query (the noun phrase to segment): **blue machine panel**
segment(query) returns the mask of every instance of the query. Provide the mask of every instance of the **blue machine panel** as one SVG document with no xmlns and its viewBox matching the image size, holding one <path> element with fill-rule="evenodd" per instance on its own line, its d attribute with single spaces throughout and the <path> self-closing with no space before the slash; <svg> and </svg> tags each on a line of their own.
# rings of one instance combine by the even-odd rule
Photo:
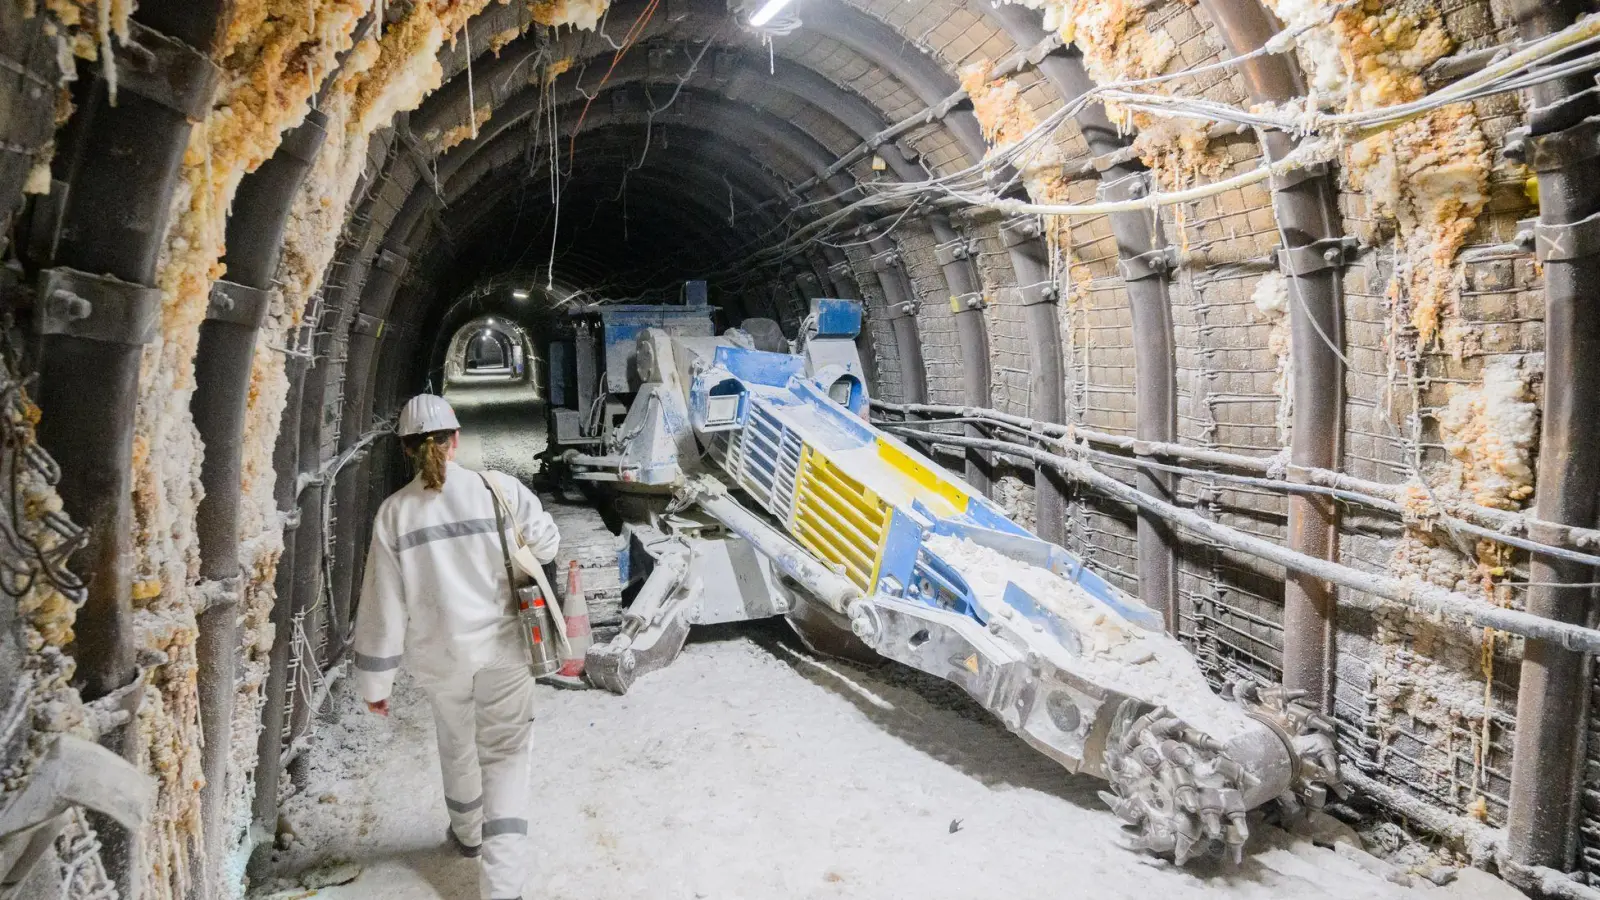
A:
<svg viewBox="0 0 1600 900">
<path fill-rule="evenodd" d="M 1025 618 L 1041 627 L 1073 655 L 1080 655 L 1082 651 L 1082 640 L 1076 629 L 1039 603 L 1034 596 L 1014 583 L 1008 583 L 1001 600 L 1016 610 Z"/>
<path fill-rule="evenodd" d="M 860 418 L 839 405 L 820 387 L 812 381 L 798 377 L 788 384 L 792 394 L 801 401 L 807 412 L 813 415 L 819 422 L 848 435 L 858 444 L 867 444 L 875 442 L 880 434 Z"/>
<path fill-rule="evenodd" d="M 973 601 L 973 597 L 969 585 L 958 572 L 930 551 L 923 549 L 918 553 L 912 584 L 917 590 L 916 595 L 910 598 L 926 605 L 959 613 L 983 621 Z"/>
<path fill-rule="evenodd" d="M 785 387 L 793 377 L 803 375 L 805 362 L 801 357 L 786 354 L 760 351 L 737 347 L 719 346 L 714 350 L 713 363 L 727 370 L 732 376 L 747 382 L 775 387 Z"/>
<path fill-rule="evenodd" d="M 1006 517 L 1001 510 L 990 501 L 980 497 L 974 497 L 963 516 L 973 524 L 987 529 L 1031 537 L 1031 533 Z"/>
<path fill-rule="evenodd" d="M 862 305 L 860 301 L 829 298 L 816 298 L 811 300 L 811 310 L 816 319 L 819 338 L 854 338 L 860 334 L 863 322 Z"/>
<path fill-rule="evenodd" d="M 878 583 L 880 590 L 885 578 L 892 578 L 901 585 L 908 588 L 915 584 L 915 576 L 923 534 L 922 526 L 897 508 L 892 514 L 886 536 L 884 540 L 878 570 Z"/>
<path fill-rule="evenodd" d="M 715 331 L 712 316 L 716 308 L 708 306 L 691 306 L 619 305 L 588 306 L 576 311 L 575 315 L 598 314 L 603 327 L 603 347 L 607 391 L 620 394 L 637 391 L 642 383 L 635 365 L 636 347 L 639 336 L 648 328 L 662 328 L 673 334 L 694 337 L 711 337 Z"/>
</svg>

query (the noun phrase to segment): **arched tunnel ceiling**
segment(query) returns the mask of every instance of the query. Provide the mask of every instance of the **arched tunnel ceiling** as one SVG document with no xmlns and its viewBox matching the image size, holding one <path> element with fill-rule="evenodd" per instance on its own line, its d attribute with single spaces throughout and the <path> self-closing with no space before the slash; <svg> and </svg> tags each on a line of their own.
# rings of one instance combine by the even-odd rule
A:
<svg viewBox="0 0 1600 900">
<path fill-rule="evenodd" d="M 891 25 L 835 0 L 805 4 L 801 32 L 767 46 L 721 5 L 686 1 L 652 16 L 645 2 L 616 4 L 599 32 L 567 31 L 550 36 L 535 30 L 490 49 L 508 26 L 505 14 L 486 13 L 471 24 L 471 36 L 442 55 L 447 81 L 406 118 L 406 134 L 380 177 L 413 186 L 392 221 L 371 220 L 362 245 L 403 247 L 441 289 L 432 302 L 499 268 L 579 264 L 605 273 L 602 283 L 627 294 L 738 265 L 741 257 L 779 240 L 788 231 L 861 195 L 856 184 L 917 179 L 974 163 L 986 149 L 971 111 L 956 110 L 875 149 L 884 171 L 875 171 L 870 155 L 823 179 L 835 161 L 906 115 L 938 103 L 958 86 L 949 65 L 919 50 Z M 1019 10 L 995 17 L 1034 40 L 1043 37 L 1035 13 Z M 999 25 L 978 33 L 1001 55 L 1033 45 L 1009 41 Z M 617 42 L 641 16 L 646 20 L 630 52 L 618 59 Z"/>
</svg>

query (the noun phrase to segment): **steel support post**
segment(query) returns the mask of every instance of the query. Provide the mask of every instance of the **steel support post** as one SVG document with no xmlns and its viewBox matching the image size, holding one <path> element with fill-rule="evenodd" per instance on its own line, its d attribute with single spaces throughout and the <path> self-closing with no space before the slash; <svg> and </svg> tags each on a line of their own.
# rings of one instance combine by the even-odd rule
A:
<svg viewBox="0 0 1600 900">
<path fill-rule="evenodd" d="M 111 105 L 106 84 L 98 79 L 72 127 L 69 188 L 62 212 L 53 269 L 42 282 L 36 325 L 41 333 L 38 401 L 43 413 L 38 437 L 63 470 L 60 491 L 66 512 L 91 533 L 89 544 L 72 559 L 73 567 L 89 584 L 87 601 L 78 616 L 72 649 L 84 697 L 93 700 L 126 685 L 135 673 L 131 612 L 131 478 L 133 427 L 142 345 L 154 337 L 160 310 L 159 291 L 154 290 L 156 266 L 170 214 L 170 201 L 192 124 L 209 106 L 217 68 L 195 49 L 134 22 L 127 45 L 117 44 L 122 74 L 117 105 Z"/>
<path fill-rule="evenodd" d="M 358 525 L 365 513 L 362 494 L 368 472 L 361 463 L 352 463 L 336 476 L 334 491 L 341 526 L 335 538 L 333 601 L 330 620 L 334 627 L 333 638 L 342 643 L 348 632 L 355 603 L 354 592 L 359 589 L 357 556 L 361 549 L 356 546 L 361 529 Z M 344 374 L 345 388 L 339 446 L 341 453 L 351 449 L 373 425 L 372 397 L 373 365 L 384 324 L 381 318 L 362 312 L 357 314 L 351 326 Z M 368 298 L 381 293 L 387 301 L 405 270 L 406 258 L 385 249 L 380 255 L 363 290 L 363 308 L 369 308 Z"/>
<path fill-rule="evenodd" d="M 1177 260 L 1162 234 L 1157 220 L 1150 216 L 1116 214 L 1108 217 L 1119 249 L 1118 271 L 1123 280 L 1130 307 L 1135 360 L 1134 373 L 1136 435 L 1141 441 L 1170 442 L 1176 439 L 1176 374 L 1173 326 L 1167 279 Z M 1177 536 L 1169 523 L 1145 509 L 1137 512 L 1138 585 L 1141 601 L 1162 616 L 1167 630 L 1175 634 L 1177 622 Z M 1153 188 L 1153 177 L 1149 171 L 1138 170 L 1119 175 L 1103 174 L 1097 195 L 1104 200 L 1125 200 L 1145 196 Z M 1138 489 L 1169 502 L 1176 501 L 1176 476 L 1136 464 Z"/>
<path fill-rule="evenodd" d="M 118 101 L 113 106 L 106 83 L 97 77 L 86 102 L 69 125 L 65 198 L 51 268 L 41 273 L 34 323 L 39 333 L 39 441 L 61 467 L 59 490 L 65 511 L 90 534 L 88 543 L 69 563 L 88 584 L 87 599 L 78 614 L 70 652 L 77 662 L 77 679 L 85 700 L 95 700 L 130 684 L 137 675 L 132 620 L 132 457 L 141 354 L 160 329 L 161 297 L 154 278 L 171 211 L 171 200 L 192 126 L 209 108 L 218 70 L 204 52 L 144 25 L 144 11 L 113 51 L 120 78 Z M 124 894 L 133 891 L 135 839 L 108 818 L 92 817 L 105 843 L 108 868 Z M 101 738 L 112 750 L 130 753 L 125 728 L 117 728 Z M 221 4 L 195 4 L 195 20 L 214 14 Z"/>
<path fill-rule="evenodd" d="M 1600 485 L 1600 418 L 1593 405 L 1600 392 L 1600 320 L 1591 303 L 1594 285 L 1600 282 L 1600 98 L 1591 73 L 1550 81 L 1531 89 L 1528 126 L 1512 134 L 1506 153 L 1537 172 L 1540 210 L 1533 234 L 1545 277 L 1545 385 L 1534 511 L 1539 519 L 1567 525 L 1595 526 Z M 1519 864 L 1569 870 L 1576 852 L 1578 801 L 1584 792 L 1582 757 L 1589 711 L 1591 657 L 1548 641 L 1528 640 L 1520 673 L 1508 828 L 1511 857 Z M 1586 625 L 1594 616 L 1592 568 L 1535 553 L 1529 567 L 1527 612 L 1564 622 Z M 1532 40 L 1560 30 L 1589 10 L 1585 2 L 1517 0 L 1511 4 L 1522 38 Z"/>
<path fill-rule="evenodd" d="M 1284 241 L 1278 256 L 1280 273 L 1288 280 L 1292 371 L 1294 389 L 1290 452 L 1294 464 L 1326 469 L 1341 468 L 1345 395 L 1342 362 L 1342 271 L 1350 245 L 1342 236 L 1335 183 L 1323 166 L 1296 171 L 1271 183 L 1274 213 Z M 1325 711 L 1331 709 L 1335 648 L 1336 600 L 1332 588 L 1323 581 L 1290 571 L 1285 583 L 1283 669 L 1285 686 L 1308 691 Z M 1282 26 L 1258 0 L 1200 0 L 1233 55 L 1246 56 L 1261 48 Z M 1338 510 L 1329 499 L 1301 495 L 1289 498 L 1289 546 L 1299 553 L 1329 560 L 1337 559 Z M 1281 103 L 1305 94 L 1304 80 L 1289 56 L 1268 54 L 1248 58 L 1239 68 L 1253 102 Z M 1293 150 L 1297 141 L 1282 132 L 1262 132 L 1263 150 L 1268 159 L 1278 160 Z"/>
<path fill-rule="evenodd" d="M 274 450 L 273 463 L 277 475 L 274 494 L 276 508 L 284 518 L 283 549 L 274 579 L 275 600 L 271 615 L 274 636 L 263 693 L 263 700 L 254 787 L 253 824 L 258 840 L 258 852 L 252 854 L 250 868 L 252 877 L 261 878 L 270 863 L 270 847 L 275 837 L 281 781 L 285 723 L 294 603 L 296 532 L 301 518 L 298 503 L 299 448 L 304 382 L 309 361 L 302 357 L 290 357 L 285 365 L 288 384 L 285 409 Z"/>
<path fill-rule="evenodd" d="M 890 323 L 895 337 L 898 354 L 902 396 L 908 399 L 912 397 L 924 398 L 923 403 L 927 397 L 926 368 L 916 318 L 921 302 L 915 297 L 903 267 L 899 252 L 886 237 L 877 236 L 870 239 L 869 245 L 874 252 L 871 262 L 873 270 L 877 273 L 884 296 L 886 308 L 885 315 Z"/>
<path fill-rule="evenodd" d="M 1141 440 L 1173 441 L 1176 436 L 1175 363 L 1167 276 L 1171 261 L 1166 242 L 1148 214 L 1131 212 L 1110 215 L 1134 322 L 1136 427 Z M 1141 510 L 1137 522 L 1139 556 L 1138 575 L 1141 600 L 1162 614 L 1170 631 L 1175 626 L 1177 546 L 1176 535 L 1158 519 Z M 1102 196 L 1148 188 L 1148 175 L 1140 163 L 1119 161 L 1111 156 L 1124 150 L 1133 136 L 1110 124 L 1101 105 L 1087 105 L 1074 118 L 1092 153 L 1106 159 L 1099 164 Z M 1066 101 L 1078 97 L 1094 86 L 1076 52 L 1062 46 L 1038 58 L 1039 70 Z M 1037 12 L 1012 4 L 997 4 L 985 11 L 1022 47 L 1036 46 L 1046 37 Z M 1166 496 L 1172 493 L 1173 477 L 1140 467 L 1138 474 L 1140 488 Z"/>
<path fill-rule="evenodd" d="M 962 234 L 958 233 L 942 213 L 931 213 L 927 218 L 937 241 L 936 254 L 946 279 L 950 294 L 950 309 L 955 321 L 962 373 L 963 403 L 984 409 L 992 404 L 992 376 L 988 333 L 985 313 L 988 303 L 971 259 L 976 247 Z M 969 448 L 966 455 L 965 478 L 971 486 L 986 496 L 992 496 L 993 464 L 991 457 L 980 450 Z M 967 425 L 965 429 L 970 436 L 981 436 L 976 425 Z"/>
<path fill-rule="evenodd" d="M 324 116 L 314 110 L 300 127 L 286 134 L 277 153 L 241 182 L 227 227 L 225 261 L 230 280 L 214 282 L 206 319 L 200 327 L 191 413 L 205 449 L 201 473 L 204 495 L 195 514 L 201 577 L 214 585 L 213 601 L 198 613 L 197 662 L 203 749 L 202 823 L 206 845 L 206 871 L 192 881 L 194 897 L 212 896 L 223 890 L 218 882 L 231 836 L 225 831 L 229 777 L 230 768 L 239 648 L 239 612 L 240 572 L 238 522 L 241 484 L 242 441 L 258 332 L 272 302 L 270 290 L 280 255 L 282 237 L 293 199 L 325 138 Z"/>
<path fill-rule="evenodd" d="M 1003 222 L 1000 236 L 1010 253 L 1027 324 L 1028 338 L 1033 365 L 1029 381 L 1030 416 L 1051 423 L 1066 422 L 1064 366 L 1058 307 L 1059 290 L 1050 274 L 1050 261 L 1046 258 L 1042 224 L 1037 217 L 1023 217 Z M 1066 543 L 1066 527 L 1068 484 L 1060 472 L 1047 466 L 1035 466 L 1035 497 L 1036 531 L 1043 540 L 1060 545 Z"/>
</svg>

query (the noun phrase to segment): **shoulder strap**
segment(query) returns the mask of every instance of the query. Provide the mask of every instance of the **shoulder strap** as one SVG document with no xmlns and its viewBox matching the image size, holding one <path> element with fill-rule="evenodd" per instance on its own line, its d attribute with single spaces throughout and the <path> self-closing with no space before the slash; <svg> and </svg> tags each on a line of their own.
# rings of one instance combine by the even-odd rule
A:
<svg viewBox="0 0 1600 900">
<path fill-rule="evenodd" d="M 481 477 L 493 496 L 502 549 L 506 561 L 508 584 L 513 586 L 513 606 L 515 606 L 515 573 L 519 567 L 515 564 L 505 537 L 506 526 L 504 516 L 510 512 L 510 504 L 486 473 L 480 472 Z M 541 567 L 535 564 L 529 570 L 525 563 L 524 567 L 538 586 L 550 607 L 554 628 L 565 653 L 568 637 L 563 609 L 557 594 Z M 525 550 L 526 544 L 519 527 L 513 521 L 512 529 L 518 548 L 519 555 Z"/>
<path fill-rule="evenodd" d="M 511 593 L 512 605 L 515 609 L 515 584 L 514 569 L 510 552 L 505 535 L 505 516 L 499 494 L 487 477 L 482 473 L 478 474 L 489 491 L 494 510 L 497 527 L 497 533 L 502 550 L 503 561 L 507 579 L 508 589 Z"/>
<path fill-rule="evenodd" d="M 493 480 L 488 478 L 487 472 L 480 472 L 480 478 L 482 478 L 497 502 L 497 519 L 501 514 L 502 508 L 505 516 L 510 516 L 512 509 L 511 503 Z M 519 527 L 513 521 L 512 531 L 515 542 L 519 550 L 526 543 Z M 503 529 L 504 523 L 502 518 L 501 523 Z"/>
</svg>

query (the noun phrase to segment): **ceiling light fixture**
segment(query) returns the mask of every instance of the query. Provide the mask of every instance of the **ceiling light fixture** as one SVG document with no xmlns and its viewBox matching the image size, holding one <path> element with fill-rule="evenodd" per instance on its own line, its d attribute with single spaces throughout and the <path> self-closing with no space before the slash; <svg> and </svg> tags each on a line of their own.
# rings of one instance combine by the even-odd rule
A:
<svg viewBox="0 0 1600 900">
<path fill-rule="evenodd" d="M 762 27 L 771 22 L 792 0 L 768 0 L 749 20 L 749 24 L 754 27 Z"/>
<path fill-rule="evenodd" d="M 519 300 L 525 300 L 529 298 L 529 293 L 527 290 L 519 289 L 515 289 L 511 292 L 513 298 Z"/>
</svg>

